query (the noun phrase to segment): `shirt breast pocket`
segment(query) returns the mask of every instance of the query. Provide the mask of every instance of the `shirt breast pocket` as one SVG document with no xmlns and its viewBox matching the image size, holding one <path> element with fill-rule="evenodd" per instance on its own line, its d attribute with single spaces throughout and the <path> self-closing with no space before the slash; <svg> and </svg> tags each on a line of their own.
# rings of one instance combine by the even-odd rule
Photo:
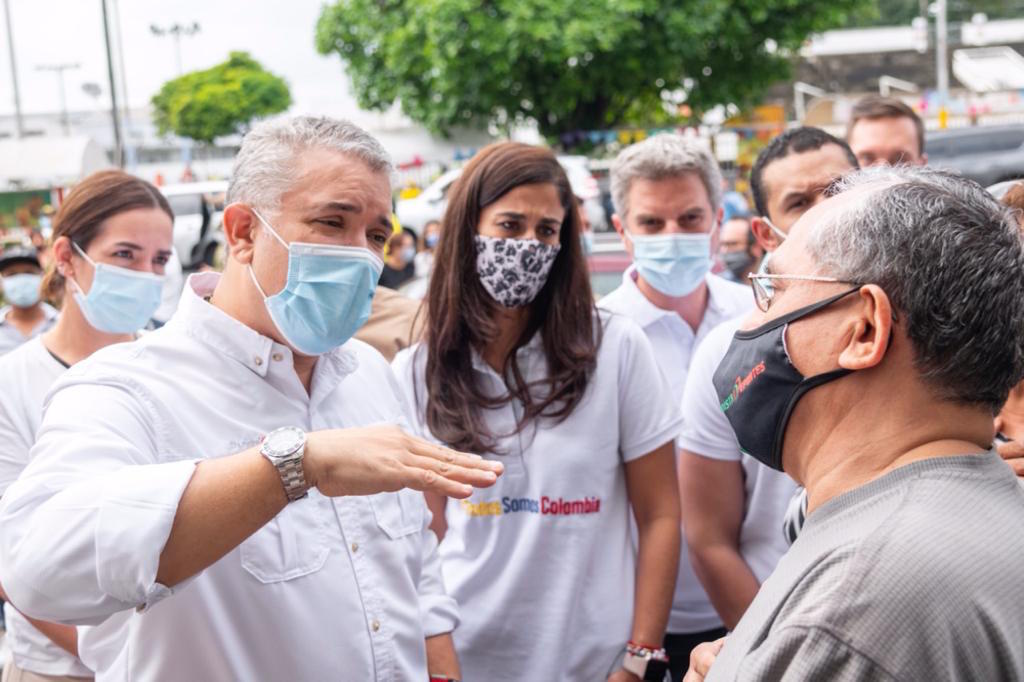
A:
<svg viewBox="0 0 1024 682">
<path fill-rule="evenodd" d="M 282 582 L 304 576 L 320 570 L 326 562 L 329 550 L 327 538 L 327 515 L 331 513 L 329 500 L 311 490 L 309 497 L 289 503 L 276 517 L 243 542 L 240 547 L 241 562 L 244 569 L 262 583 Z"/>
<path fill-rule="evenodd" d="M 412 490 L 405 489 L 395 492 L 379 493 L 368 497 L 377 525 L 391 539 L 396 539 L 416 533 L 422 530 L 425 510 L 425 501 L 422 493 Z"/>
</svg>

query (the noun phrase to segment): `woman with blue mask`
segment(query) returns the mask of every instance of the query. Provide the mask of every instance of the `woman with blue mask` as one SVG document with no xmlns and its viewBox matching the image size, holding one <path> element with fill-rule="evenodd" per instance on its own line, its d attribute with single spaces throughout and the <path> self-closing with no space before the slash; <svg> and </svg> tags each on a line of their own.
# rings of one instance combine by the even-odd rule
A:
<svg viewBox="0 0 1024 682">
<path fill-rule="evenodd" d="M 550 151 L 517 143 L 499 143 L 483 149 L 467 166 L 450 193 L 436 258 L 447 266 L 436 269 L 428 292 L 425 341 L 398 354 L 393 365 L 421 436 L 503 463 L 505 473 L 494 487 L 462 501 L 431 497 L 447 589 L 461 605 L 461 623 L 454 635 L 465 679 L 510 682 L 529 679 L 627 681 L 662 678 L 666 665 L 661 647 L 679 558 L 679 511 L 672 440 L 681 423 L 643 331 L 621 316 L 604 315 L 595 308 L 580 233 L 580 219 L 566 174 Z M 631 511 L 637 522 L 636 546 L 630 536 Z"/>
<path fill-rule="evenodd" d="M 418 239 L 413 231 L 404 228 L 399 232 L 395 233 L 389 241 L 388 250 L 379 284 L 390 289 L 397 289 L 416 276 L 416 269 L 415 260 L 417 252 Z"/>
<path fill-rule="evenodd" d="M 45 297 L 64 302 L 53 328 L 0 358 L 0 495 L 14 481 L 29 462 L 29 453 L 40 425 L 43 401 L 50 387 L 66 369 L 108 345 L 129 341 L 148 323 L 160 300 L 163 269 L 170 255 L 174 216 L 164 196 L 148 182 L 119 171 L 102 171 L 86 178 L 69 193 L 55 219 L 53 238 L 53 265 L 40 285 Z M 33 679 L 57 680 L 90 678 L 93 672 L 78 659 L 78 641 L 75 627 L 43 622 L 24 616 L 9 602 L 4 609 L 13 659 L 5 667 L 5 678 L 23 671 L 34 674 Z M 40 282 L 33 283 L 38 297 Z"/>
</svg>

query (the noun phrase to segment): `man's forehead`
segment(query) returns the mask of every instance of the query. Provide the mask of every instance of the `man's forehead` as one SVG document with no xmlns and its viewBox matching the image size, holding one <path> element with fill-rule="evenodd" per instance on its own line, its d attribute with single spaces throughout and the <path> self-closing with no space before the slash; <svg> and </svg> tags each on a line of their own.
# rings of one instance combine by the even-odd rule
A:
<svg viewBox="0 0 1024 682">
<path fill-rule="evenodd" d="M 791 154 L 768 165 L 764 171 L 763 180 L 770 197 L 777 198 L 789 193 L 819 191 L 844 174 L 854 169 L 842 148 L 835 144 L 825 144 L 821 148 Z"/>
<path fill-rule="evenodd" d="M 373 170 L 363 161 L 350 155 L 324 150 L 313 150 L 301 156 L 296 168 L 292 185 L 281 197 L 282 204 L 291 206 L 299 210 L 306 210 L 329 204 L 343 203 L 352 205 L 360 212 L 366 210 L 389 213 L 391 196 L 390 178 L 386 172 Z"/>
<path fill-rule="evenodd" d="M 670 206 L 677 209 L 681 206 L 707 208 L 710 204 L 707 189 L 697 172 L 687 172 L 655 179 L 637 178 L 630 183 L 629 191 L 631 206 L 641 204 L 660 207 Z"/>
</svg>

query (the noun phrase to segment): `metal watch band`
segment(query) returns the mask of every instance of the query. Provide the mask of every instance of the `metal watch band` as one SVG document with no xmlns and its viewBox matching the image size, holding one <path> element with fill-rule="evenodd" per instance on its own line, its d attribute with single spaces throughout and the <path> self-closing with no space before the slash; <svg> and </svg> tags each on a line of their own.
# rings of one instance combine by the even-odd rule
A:
<svg viewBox="0 0 1024 682">
<path fill-rule="evenodd" d="M 280 475 L 287 496 L 290 502 L 305 498 L 308 494 L 308 486 L 305 479 L 303 469 L 303 462 L 302 458 L 296 458 L 275 465 Z"/>
</svg>

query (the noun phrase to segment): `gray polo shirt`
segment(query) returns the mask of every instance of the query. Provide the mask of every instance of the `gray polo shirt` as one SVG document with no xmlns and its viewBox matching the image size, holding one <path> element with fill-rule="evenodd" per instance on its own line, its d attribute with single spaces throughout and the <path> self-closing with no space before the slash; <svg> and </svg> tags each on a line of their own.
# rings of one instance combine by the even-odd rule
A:
<svg viewBox="0 0 1024 682">
<path fill-rule="evenodd" d="M 55 324 L 59 314 L 57 310 L 44 302 L 42 306 L 45 316 L 42 322 L 34 328 L 29 336 L 25 336 L 12 324 L 7 321 L 7 316 L 11 309 L 10 305 L 0 308 L 0 355 L 3 355 L 51 328 Z"/>
<path fill-rule="evenodd" d="M 1024 491 L 1007 465 L 993 451 L 988 454 L 938 458 L 912 463 L 826 503 L 808 517 L 804 530 L 764 585 L 716 660 L 706 681 L 737 680 L 1024 680 Z"/>
</svg>

